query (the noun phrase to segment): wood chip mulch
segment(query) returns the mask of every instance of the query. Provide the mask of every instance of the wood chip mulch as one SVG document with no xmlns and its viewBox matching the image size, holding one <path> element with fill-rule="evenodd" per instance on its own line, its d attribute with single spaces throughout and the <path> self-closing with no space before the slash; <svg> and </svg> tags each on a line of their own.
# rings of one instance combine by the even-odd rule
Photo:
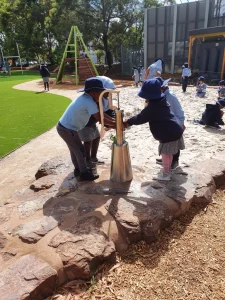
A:
<svg viewBox="0 0 225 300">
<path fill-rule="evenodd" d="M 161 232 L 157 241 L 149 245 L 144 242 L 131 246 L 127 251 L 121 254 L 117 254 L 117 261 L 116 265 L 105 265 L 101 266 L 91 280 L 87 282 L 82 280 L 74 280 L 61 287 L 54 296 L 48 298 L 48 300 L 80 300 L 86 299 L 95 300 L 99 299 L 104 300 L 184 300 L 198 300 L 202 299 L 217 300 L 225 300 L 225 191 L 219 190 L 215 193 L 213 201 L 210 205 L 206 206 L 193 205 L 189 211 L 178 219 L 174 221 L 170 227 Z"/>
</svg>

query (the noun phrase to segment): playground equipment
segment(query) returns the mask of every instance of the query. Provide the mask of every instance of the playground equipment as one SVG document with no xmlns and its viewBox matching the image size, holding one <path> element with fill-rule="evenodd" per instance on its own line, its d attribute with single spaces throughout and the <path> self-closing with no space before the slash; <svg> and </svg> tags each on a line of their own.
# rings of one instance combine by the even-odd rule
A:
<svg viewBox="0 0 225 300">
<path fill-rule="evenodd" d="M 79 30 L 77 26 L 72 26 L 70 32 L 66 45 L 64 52 L 56 79 L 56 83 L 61 82 L 64 74 L 65 65 L 74 62 L 74 66 L 75 82 L 76 85 L 84 81 L 88 78 L 98 76 L 98 73 L 87 48 L 83 40 L 82 35 Z"/>
<path fill-rule="evenodd" d="M 120 109 L 119 98 L 119 91 L 111 90 L 105 90 L 100 94 L 99 101 L 99 107 L 101 119 L 101 139 L 104 135 L 104 116 L 102 100 L 104 93 L 109 92 L 109 103 L 110 109 L 115 109 L 116 117 L 116 137 L 112 145 L 111 168 L 110 179 L 115 182 L 124 182 L 131 181 L 133 177 L 128 143 L 125 141 L 123 127 L 123 110 Z M 112 93 L 117 93 L 117 105 L 116 110 L 112 103 Z"/>
<path fill-rule="evenodd" d="M 20 54 L 19 47 L 18 43 L 16 41 L 16 45 L 18 54 L 17 56 L 11 56 L 13 55 L 9 56 L 4 56 L 3 51 L 2 45 L 1 47 L 0 45 L 2 60 L 2 62 L 5 63 L 5 61 L 10 60 L 11 60 L 11 65 L 12 63 L 12 59 L 16 59 L 18 58 L 20 62 L 21 70 L 21 71 L 23 75 L 23 71 L 21 62 L 21 58 Z"/>
</svg>

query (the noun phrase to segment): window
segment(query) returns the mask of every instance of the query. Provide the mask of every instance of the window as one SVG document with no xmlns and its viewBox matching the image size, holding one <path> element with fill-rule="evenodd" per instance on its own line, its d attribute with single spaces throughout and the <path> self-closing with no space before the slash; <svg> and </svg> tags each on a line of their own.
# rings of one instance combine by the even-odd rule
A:
<svg viewBox="0 0 225 300">
<path fill-rule="evenodd" d="M 214 17 L 218 17 L 223 16 L 225 15 L 225 0 L 215 0 L 214 9 Z"/>
</svg>

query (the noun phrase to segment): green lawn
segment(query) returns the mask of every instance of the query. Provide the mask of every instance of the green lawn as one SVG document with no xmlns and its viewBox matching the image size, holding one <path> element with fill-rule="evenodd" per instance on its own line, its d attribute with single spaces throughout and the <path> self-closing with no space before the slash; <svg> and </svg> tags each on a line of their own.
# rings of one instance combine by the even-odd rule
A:
<svg viewBox="0 0 225 300">
<path fill-rule="evenodd" d="M 51 128 L 55 125 L 67 106 L 71 102 L 68 98 L 47 93 L 39 93 L 27 91 L 22 91 L 11 88 L 16 84 L 40 78 L 39 74 L 26 71 L 21 76 L 21 71 L 13 71 L 11 76 L 0 75 L 0 90 L 1 94 L 0 99 L 0 157 L 1 157 Z"/>
</svg>

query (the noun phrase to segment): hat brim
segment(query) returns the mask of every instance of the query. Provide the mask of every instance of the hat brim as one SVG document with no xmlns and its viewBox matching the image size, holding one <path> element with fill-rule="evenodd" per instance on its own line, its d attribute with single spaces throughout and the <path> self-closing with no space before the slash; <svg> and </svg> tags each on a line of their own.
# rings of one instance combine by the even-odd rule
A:
<svg viewBox="0 0 225 300">
<path fill-rule="evenodd" d="M 163 83 L 161 87 L 165 86 L 169 85 L 168 84 L 171 80 L 171 78 L 168 79 L 163 81 Z"/>
<path fill-rule="evenodd" d="M 144 99 L 151 100 L 152 98 L 152 100 L 161 98 L 165 96 L 165 94 L 161 93 L 152 94 L 150 98 L 149 94 L 140 90 L 138 94 L 138 96 Z"/>
<path fill-rule="evenodd" d="M 84 88 L 78 89 L 77 92 L 81 92 L 94 91 L 103 91 L 107 89 L 104 88 L 95 87 L 87 89 Z"/>
</svg>

